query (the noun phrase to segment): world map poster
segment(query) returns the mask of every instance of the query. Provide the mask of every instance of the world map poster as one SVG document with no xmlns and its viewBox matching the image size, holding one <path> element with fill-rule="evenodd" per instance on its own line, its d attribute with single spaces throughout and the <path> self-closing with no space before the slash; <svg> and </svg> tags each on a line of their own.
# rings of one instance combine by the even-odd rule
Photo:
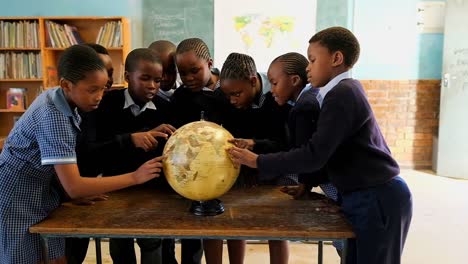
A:
<svg viewBox="0 0 468 264">
<path fill-rule="evenodd" d="M 214 3 L 215 53 L 214 60 L 215 66 L 221 69 L 223 63 L 227 56 L 232 52 L 244 53 L 253 57 L 257 66 L 257 71 L 262 72 L 266 72 L 272 60 L 278 56 L 288 52 L 297 52 L 306 56 L 308 41 L 315 32 L 316 26 L 316 1 L 306 0 L 291 0 L 287 1 L 281 0 L 237 0 L 235 1 L 215 1 Z"/>
</svg>

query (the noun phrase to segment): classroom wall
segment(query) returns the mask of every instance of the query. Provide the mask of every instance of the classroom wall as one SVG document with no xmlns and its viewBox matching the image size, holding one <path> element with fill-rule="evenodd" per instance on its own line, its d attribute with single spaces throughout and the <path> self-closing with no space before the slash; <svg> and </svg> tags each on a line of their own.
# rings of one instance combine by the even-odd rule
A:
<svg viewBox="0 0 468 264">
<path fill-rule="evenodd" d="M 353 30 L 361 44 L 361 53 L 359 61 L 353 69 L 353 76 L 361 81 L 367 94 L 375 115 L 393 155 L 402 167 L 423 168 L 431 168 L 432 163 L 433 137 L 438 133 L 440 94 L 440 82 L 442 66 L 443 34 L 421 34 L 416 27 L 417 0 L 395 0 L 391 1 L 379 0 L 318 0 L 317 7 L 317 31 L 332 26 L 343 26 Z"/>
<path fill-rule="evenodd" d="M 390 1 L 380 0 L 354 0 L 354 19 L 352 27 L 361 42 L 362 48 L 361 58 L 355 69 L 354 74 L 359 79 L 384 79 L 389 80 L 440 79 L 442 63 L 443 34 L 421 34 L 417 28 L 417 3 L 423 1 L 413 0 L 394 0 Z"/>
<path fill-rule="evenodd" d="M 421 34 L 417 28 L 417 0 L 395 0 L 391 1 L 375 0 L 354 0 L 353 24 L 351 27 L 361 42 L 361 54 L 360 59 L 353 71 L 354 77 L 361 80 L 366 91 L 380 127 L 394 156 L 402 167 L 425 168 L 432 168 L 433 137 L 438 133 L 440 94 L 440 82 L 442 66 L 443 34 Z"/>
<path fill-rule="evenodd" d="M 416 5 L 419 0 L 317 0 L 317 30 L 336 25 L 345 26 L 352 29 L 360 39 L 362 47 L 361 58 L 354 71 L 354 77 L 361 79 L 397 80 L 408 79 L 440 79 L 442 62 L 443 34 L 420 34 L 415 30 L 416 24 Z M 0 0 L 5 3 L 0 10 L 0 16 L 125 16 L 131 19 L 132 37 L 132 44 L 134 48 L 142 46 L 142 0 L 114 0 L 111 5 L 108 1 L 82 0 L 50 0 L 46 1 L 30 0 L 18 0 L 14 1 Z"/>
<path fill-rule="evenodd" d="M 406 167 L 429 168 L 431 164 L 432 146 L 432 136 L 438 132 L 438 121 L 443 41 L 443 34 L 420 34 L 416 28 L 417 0 L 317 0 L 317 31 L 332 26 L 344 26 L 353 30 L 361 42 L 361 57 L 353 72 L 354 77 L 362 81 L 383 132 L 394 155 L 401 165 Z M 20 0 L 14 1 L 0 0 L 3 4 L 0 10 L 0 16 L 125 16 L 131 19 L 132 35 L 132 48 L 141 47 L 143 43 L 142 30 L 142 16 L 143 0 L 114 0 L 111 5 L 108 1 L 82 0 L 51 0 L 47 1 L 29 0 Z"/>
</svg>

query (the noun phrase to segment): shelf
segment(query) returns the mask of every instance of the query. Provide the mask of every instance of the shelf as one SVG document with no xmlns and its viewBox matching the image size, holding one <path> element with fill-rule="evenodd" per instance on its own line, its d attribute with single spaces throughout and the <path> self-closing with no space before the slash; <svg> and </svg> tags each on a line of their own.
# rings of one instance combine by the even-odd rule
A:
<svg viewBox="0 0 468 264">
<path fill-rule="evenodd" d="M 0 82 L 41 82 L 43 81 L 42 77 L 41 79 L 0 79 Z"/>
<path fill-rule="evenodd" d="M 52 51 L 64 51 L 66 48 L 63 47 L 61 48 L 46 47 L 45 50 Z M 109 51 L 121 51 L 124 49 L 121 47 L 107 47 L 105 48 Z"/>
<path fill-rule="evenodd" d="M 64 35 L 60 28 L 47 28 L 47 22 L 53 22 L 60 25 L 68 24 L 73 32 L 77 31 L 83 43 L 95 43 L 102 29 L 101 36 L 106 33 L 106 42 L 101 41 L 107 45 L 117 44 L 119 46 L 106 47 L 114 65 L 114 84 L 112 89 L 121 89 L 128 86 L 123 79 L 125 59 L 131 48 L 131 33 L 128 19 L 121 16 L 55 16 L 49 17 L 37 16 L 35 17 L 0 17 L 0 21 L 13 23 L 16 32 L 20 30 L 19 24 L 30 25 L 28 32 L 29 37 L 34 37 L 34 42 L 29 42 L 30 38 L 26 38 L 21 42 L 6 42 L 0 45 L 0 55 L 22 58 L 16 63 L 8 67 L 18 66 L 17 72 L 31 67 L 33 71 L 29 74 L 4 74 L 0 79 L 0 149 L 3 144 L 2 140 L 8 135 L 18 118 L 24 114 L 26 110 L 7 109 L 7 92 L 11 87 L 26 88 L 26 107 L 30 105 L 41 91 L 57 87 L 60 81 L 58 77 L 58 62 L 61 56 L 68 46 L 58 47 L 52 47 L 50 35 L 52 31 L 52 38 L 59 38 L 58 42 L 54 39 L 53 44 L 62 43 Z M 120 41 L 107 39 L 115 36 L 116 25 L 120 25 Z M 28 58 L 28 63 L 20 67 L 20 63 Z M 114 22 L 106 27 L 104 33 L 104 27 L 110 22 Z M 5 38 L 17 37 L 11 34 Z M 36 60 L 36 64 L 32 65 L 34 59 Z M 29 23 L 20 23 L 27 20 Z M 24 33 L 18 37 L 27 35 Z"/>
<path fill-rule="evenodd" d="M 38 48 L 19 48 L 21 47 L 16 48 L 0 47 L 0 51 L 39 51 L 42 49 Z"/>
<path fill-rule="evenodd" d="M 126 84 L 122 84 L 124 83 L 120 84 L 114 84 L 113 83 L 112 88 L 125 88 L 126 86 Z"/>
<path fill-rule="evenodd" d="M 0 113 L 23 113 L 27 110 L 23 109 L 17 110 L 13 109 L 0 109 Z"/>
<path fill-rule="evenodd" d="M 2 17 L 1 20 L 13 21 L 20 20 L 32 20 L 39 21 L 39 18 L 37 17 Z"/>
<path fill-rule="evenodd" d="M 124 18 L 125 17 L 119 16 L 49 16 L 44 18 L 47 20 L 61 20 L 65 21 L 74 20 L 115 20 L 120 20 Z"/>
</svg>

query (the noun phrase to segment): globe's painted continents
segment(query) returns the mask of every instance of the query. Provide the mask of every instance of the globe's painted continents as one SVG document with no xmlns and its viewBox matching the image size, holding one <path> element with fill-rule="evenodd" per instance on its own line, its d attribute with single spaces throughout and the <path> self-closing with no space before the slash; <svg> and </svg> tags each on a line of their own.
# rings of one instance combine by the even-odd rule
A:
<svg viewBox="0 0 468 264">
<path fill-rule="evenodd" d="M 236 180 L 240 170 L 234 166 L 226 150 L 231 144 L 226 141 L 233 138 L 229 132 L 220 126 L 214 123 L 205 121 L 197 121 L 185 125 L 176 130 L 167 142 L 163 152 L 166 157 L 163 163 L 164 172 L 168 182 L 175 191 L 181 195 L 191 200 L 204 201 L 213 199 L 222 195 L 230 189 Z"/>
</svg>

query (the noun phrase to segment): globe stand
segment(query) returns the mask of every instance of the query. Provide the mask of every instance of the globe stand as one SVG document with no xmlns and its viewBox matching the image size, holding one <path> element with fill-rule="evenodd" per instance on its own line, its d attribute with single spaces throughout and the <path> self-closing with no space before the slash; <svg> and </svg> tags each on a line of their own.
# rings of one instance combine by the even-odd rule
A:
<svg viewBox="0 0 468 264">
<path fill-rule="evenodd" d="M 218 199 L 212 199 L 214 200 L 202 201 L 193 201 L 190 208 L 190 212 L 198 216 L 213 216 L 221 214 L 224 212 L 224 207 L 222 202 Z"/>
</svg>

